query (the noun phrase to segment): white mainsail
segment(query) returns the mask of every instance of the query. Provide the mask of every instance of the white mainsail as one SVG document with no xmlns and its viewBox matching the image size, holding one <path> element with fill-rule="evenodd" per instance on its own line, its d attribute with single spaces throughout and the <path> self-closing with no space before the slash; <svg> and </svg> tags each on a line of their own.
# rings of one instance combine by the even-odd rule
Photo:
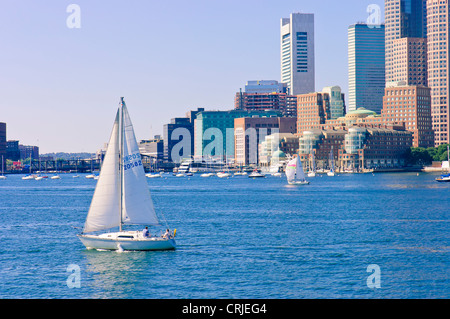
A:
<svg viewBox="0 0 450 319">
<path fill-rule="evenodd" d="M 112 132 L 99 177 L 83 231 L 85 233 L 107 229 L 127 224 L 134 224 L 159 225 L 148 187 L 139 151 L 132 124 L 124 101 L 122 99 L 121 106 L 117 113 Z"/>
<path fill-rule="evenodd" d="M 297 163 L 297 158 L 295 158 L 288 162 L 286 169 L 286 174 L 288 182 L 295 180 L 296 171 Z"/>
<path fill-rule="evenodd" d="M 303 181 L 305 180 L 305 176 L 301 162 L 300 162 L 298 157 L 296 157 L 290 161 L 287 165 L 286 170 L 287 181 L 289 182 L 298 181 Z"/>
</svg>

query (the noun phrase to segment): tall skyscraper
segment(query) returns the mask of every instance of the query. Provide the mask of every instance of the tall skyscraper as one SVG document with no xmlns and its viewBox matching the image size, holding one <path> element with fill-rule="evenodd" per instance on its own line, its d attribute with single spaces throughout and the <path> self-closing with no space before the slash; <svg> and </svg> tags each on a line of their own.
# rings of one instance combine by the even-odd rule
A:
<svg viewBox="0 0 450 319">
<path fill-rule="evenodd" d="M 385 28 L 386 62 L 386 83 L 395 81 L 394 75 L 397 71 L 395 69 L 396 65 L 394 61 L 395 40 L 403 38 L 426 38 L 427 31 L 426 14 L 426 0 L 385 0 Z"/>
<path fill-rule="evenodd" d="M 427 0 L 427 22 L 428 44 L 428 85 L 431 89 L 431 112 L 433 129 L 435 134 L 435 146 L 447 143 L 450 143 L 450 131 L 449 82 L 449 5 L 448 0 Z"/>
<path fill-rule="evenodd" d="M 385 84 L 385 27 L 383 24 L 378 26 L 369 26 L 366 24 L 355 24 L 348 27 L 348 59 L 349 81 L 349 90 L 348 111 L 353 111 L 361 107 L 380 113 L 383 105 L 383 100 Z"/>
<path fill-rule="evenodd" d="M 315 91 L 315 69 L 314 46 L 314 14 L 292 13 L 289 18 L 281 18 L 281 82 L 286 83 L 289 91 L 288 94 L 295 95 L 309 93 Z"/>
</svg>

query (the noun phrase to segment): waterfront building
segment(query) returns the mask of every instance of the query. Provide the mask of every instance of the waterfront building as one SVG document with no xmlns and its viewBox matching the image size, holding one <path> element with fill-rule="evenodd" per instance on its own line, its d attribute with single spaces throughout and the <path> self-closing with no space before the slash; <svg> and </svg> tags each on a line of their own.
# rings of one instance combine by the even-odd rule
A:
<svg viewBox="0 0 450 319">
<path fill-rule="evenodd" d="M 331 129 L 312 129 L 301 133 L 299 141 L 299 155 L 304 167 L 307 168 L 312 166 L 312 154 L 314 154 L 315 163 L 317 168 L 324 169 L 328 169 L 331 167 L 330 154 L 336 164 L 337 163 L 339 150 L 344 144 L 345 136 L 348 132 L 343 128 L 333 128 Z"/>
<path fill-rule="evenodd" d="M 345 108 L 344 95 L 342 94 L 339 86 L 325 87 L 322 92 L 317 92 L 299 95 L 297 97 L 297 101 L 298 105 L 297 110 L 297 133 L 313 127 L 317 127 L 317 125 L 325 124 L 327 120 L 339 119 L 345 115 Z"/>
<path fill-rule="evenodd" d="M 433 146 L 433 135 L 431 123 L 431 104 L 430 89 L 423 86 L 411 86 L 404 83 L 390 83 L 385 90 L 385 95 L 383 99 L 381 114 L 362 108 L 348 112 L 345 116 L 334 119 L 330 118 L 329 104 L 330 104 L 328 95 L 317 93 L 299 96 L 297 129 L 298 133 L 309 130 L 314 128 L 319 129 L 330 128 L 342 125 L 350 126 L 354 124 L 398 125 L 413 133 L 413 147 L 429 147 Z"/>
<path fill-rule="evenodd" d="M 282 113 L 278 111 L 263 111 L 232 110 L 228 111 L 205 111 L 198 113 L 194 122 L 194 152 L 195 160 L 198 161 L 208 157 L 214 157 L 220 161 L 224 160 L 228 162 L 234 160 L 235 149 L 234 138 L 234 121 L 236 118 L 249 117 L 281 117 Z"/>
<path fill-rule="evenodd" d="M 443 144 L 450 143 L 450 108 L 449 103 L 450 99 L 449 76 L 449 54 L 450 50 L 449 45 L 449 5 L 448 0 L 427 0 L 427 23 L 428 45 L 428 84 L 431 89 L 431 108 L 432 124 L 434 132 L 435 147 Z"/>
<path fill-rule="evenodd" d="M 397 67 L 395 63 L 395 40 L 403 38 L 427 38 L 427 13 L 426 0 L 385 0 L 385 43 L 386 75 L 386 83 L 392 82 L 396 81 L 395 76 Z"/>
<path fill-rule="evenodd" d="M 330 152 L 339 171 L 353 171 L 366 169 L 389 168 L 397 168 L 405 165 L 404 155 L 407 149 L 412 146 L 412 133 L 405 130 L 403 126 L 371 124 L 358 124 L 349 127 L 344 125 L 336 127 L 324 129 L 313 129 L 303 132 L 299 140 L 299 154 L 304 166 L 311 165 L 311 154 L 314 154 L 317 169 L 330 169 Z"/>
<path fill-rule="evenodd" d="M 269 162 L 273 153 L 279 150 L 287 155 L 292 156 L 297 153 L 298 149 L 298 136 L 292 133 L 272 133 L 272 134 L 265 136 L 264 140 L 261 141 L 259 148 L 260 160 L 262 156 L 266 156 Z"/>
<path fill-rule="evenodd" d="M 275 133 L 287 133 L 296 134 L 296 118 L 280 117 L 246 117 L 244 118 L 237 118 L 234 120 L 235 156 L 235 164 L 240 165 L 259 164 L 259 152 L 258 145 L 264 140 L 266 136 Z"/>
<path fill-rule="evenodd" d="M 34 160 L 40 159 L 39 158 L 39 147 L 37 146 L 23 145 L 19 144 L 20 158 L 22 160 L 31 158 Z"/>
<path fill-rule="evenodd" d="M 4 168 L 6 167 L 7 151 L 7 128 L 6 123 L 0 122 L 0 169 L 1 171 L 2 163 Z M 3 164 L 2 161 L 2 157 L 3 159 Z"/>
<path fill-rule="evenodd" d="M 308 93 L 315 91 L 315 64 L 314 41 L 314 14 L 292 13 L 289 18 L 282 18 L 280 27 L 281 33 L 280 41 L 281 51 L 281 82 L 287 84 L 288 94 L 292 95 L 296 95 Z"/>
<path fill-rule="evenodd" d="M 19 141 L 15 140 L 8 140 L 7 142 L 6 155 L 6 159 L 8 159 L 12 161 L 19 161 L 20 157 Z"/>
<path fill-rule="evenodd" d="M 141 140 L 139 144 L 139 149 L 141 154 L 145 156 L 151 157 L 153 160 L 160 161 L 164 159 L 164 142 L 161 137 L 160 135 L 156 135 L 153 139 L 149 140 Z"/>
<path fill-rule="evenodd" d="M 398 84 L 385 89 L 385 95 L 383 101 L 383 105 L 382 116 L 385 123 L 399 123 L 403 122 L 406 129 L 413 133 L 413 147 L 434 147 L 434 136 L 432 128 L 431 115 L 431 97 L 429 87 Z"/>
<path fill-rule="evenodd" d="M 170 123 L 164 125 L 163 128 L 164 162 L 175 162 L 179 163 L 184 158 L 192 158 L 194 151 L 194 122 L 197 115 L 205 109 L 203 108 L 198 108 L 197 110 L 188 112 L 184 118 L 173 118 Z M 174 152 L 174 146 L 177 146 L 176 150 Z"/>
<path fill-rule="evenodd" d="M 348 98 L 348 111 L 354 111 L 358 108 L 362 107 L 379 113 L 381 110 L 385 84 L 385 25 L 383 24 L 376 26 L 358 23 L 348 27 L 348 83 L 349 87 Z"/>
</svg>

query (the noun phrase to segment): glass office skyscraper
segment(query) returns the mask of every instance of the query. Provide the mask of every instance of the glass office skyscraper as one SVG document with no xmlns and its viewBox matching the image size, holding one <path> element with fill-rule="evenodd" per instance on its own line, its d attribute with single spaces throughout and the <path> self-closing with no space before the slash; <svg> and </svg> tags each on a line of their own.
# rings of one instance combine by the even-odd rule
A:
<svg viewBox="0 0 450 319">
<path fill-rule="evenodd" d="M 290 95 L 296 95 L 308 93 L 315 91 L 315 69 L 314 46 L 314 14 L 292 13 L 289 18 L 281 18 L 281 82 L 287 84 Z"/>
<path fill-rule="evenodd" d="M 353 111 L 361 107 L 380 113 L 383 105 L 383 100 L 385 84 L 385 29 L 384 25 L 375 26 L 364 24 L 356 24 L 348 27 L 348 50 L 349 86 L 348 111 Z"/>
</svg>

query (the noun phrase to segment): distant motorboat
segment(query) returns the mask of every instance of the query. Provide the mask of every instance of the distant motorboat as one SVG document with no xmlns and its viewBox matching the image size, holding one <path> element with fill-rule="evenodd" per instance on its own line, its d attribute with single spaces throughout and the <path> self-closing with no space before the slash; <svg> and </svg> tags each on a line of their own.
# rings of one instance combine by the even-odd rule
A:
<svg viewBox="0 0 450 319">
<path fill-rule="evenodd" d="M 38 176 L 34 175 L 27 175 L 23 177 L 22 176 L 22 180 L 33 180 Z"/>
<path fill-rule="evenodd" d="M 448 175 L 441 175 L 440 177 L 436 178 L 436 181 L 439 182 L 450 182 L 450 174 L 446 174 Z"/>
<path fill-rule="evenodd" d="M 60 179 L 60 176 L 58 175 L 54 175 L 56 176 L 52 176 L 51 179 Z"/>
<path fill-rule="evenodd" d="M 92 174 L 87 175 L 85 178 L 88 179 L 94 179 L 96 175 Z"/>
<path fill-rule="evenodd" d="M 256 168 L 252 173 L 247 176 L 250 178 L 264 178 L 265 176 L 265 175 L 260 173 Z"/>
</svg>

